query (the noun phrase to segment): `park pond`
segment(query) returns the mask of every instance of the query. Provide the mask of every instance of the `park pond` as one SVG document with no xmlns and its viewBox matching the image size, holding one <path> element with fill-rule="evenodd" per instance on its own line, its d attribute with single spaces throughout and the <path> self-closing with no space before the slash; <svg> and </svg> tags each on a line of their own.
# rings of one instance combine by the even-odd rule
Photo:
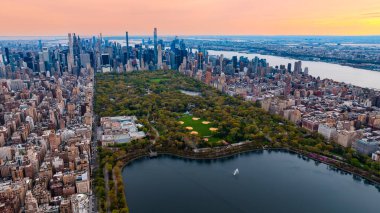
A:
<svg viewBox="0 0 380 213">
<path fill-rule="evenodd" d="M 181 93 L 191 96 L 201 96 L 201 93 L 199 92 L 190 91 L 184 90 L 180 90 Z"/>
<path fill-rule="evenodd" d="M 232 157 L 214 160 L 190 160 L 163 155 L 153 159 L 144 158 L 134 161 L 126 166 L 123 171 L 123 178 L 128 206 L 131 212 L 145 213 L 157 212 L 176 213 L 174 212 L 189 213 L 217 212 L 221 213 L 242 212 L 268 213 L 275 212 L 309 213 L 318 212 L 331 213 L 340 212 L 351 213 L 362 212 L 379 213 L 380 187 L 361 178 L 288 151 L 275 151 L 258 151 L 236 155 Z M 233 172 L 237 167 L 241 173 L 234 176 Z"/>
</svg>

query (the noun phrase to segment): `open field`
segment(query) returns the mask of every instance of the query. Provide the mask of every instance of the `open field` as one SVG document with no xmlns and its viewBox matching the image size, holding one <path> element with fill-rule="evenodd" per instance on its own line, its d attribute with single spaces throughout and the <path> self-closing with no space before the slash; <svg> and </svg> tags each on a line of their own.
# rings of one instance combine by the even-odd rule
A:
<svg viewBox="0 0 380 213">
<path fill-rule="evenodd" d="M 155 79 L 151 79 L 150 82 L 154 83 L 158 83 L 169 80 L 170 79 L 164 78 L 153 78 Z"/>
<path fill-rule="evenodd" d="M 194 134 L 196 134 L 193 132 L 197 132 L 199 136 L 206 138 L 207 138 L 208 142 L 216 142 L 221 139 L 219 139 L 214 136 L 213 135 L 213 131 L 216 132 L 218 128 L 213 127 L 212 122 L 207 121 L 201 118 L 198 118 L 191 115 L 184 115 L 179 119 L 179 123 L 185 128 Z"/>
</svg>

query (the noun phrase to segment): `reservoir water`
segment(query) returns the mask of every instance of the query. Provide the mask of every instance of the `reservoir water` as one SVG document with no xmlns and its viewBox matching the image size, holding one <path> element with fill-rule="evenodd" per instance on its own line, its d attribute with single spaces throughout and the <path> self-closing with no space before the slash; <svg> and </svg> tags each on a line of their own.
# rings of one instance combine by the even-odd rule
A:
<svg viewBox="0 0 380 213">
<path fill-rule="evenodd" d="M 302 61 L 302 68 L 309 67 L 309 74 L 316 77 L 326 78 L 341 82 L 350 83 L 354 85 L 362 87 L 366 87 L 380 90 L 380 72 L 376 71 L 373 71 L 335 64 L 323 62 L 309 61 Z M 299 60 L 288 58 L 276 56 L 247 53 L 242 53 L 230 51 L 220 51 L 208 50 L 209 55 L 219 55 L 223 54 L 225 58 L 232 58 L 232 56 L 243 56 L 252 59 L 257 56 L 262 59 L 266 59 L 268 63 L 272 66 L 287 65 L 288 63 L 292 63 L 292 67 L 294 67 L 294 62 L 299 61 Z"/>
<path fill-rule="evenodd" d="M 215 160 L 188 160 L 164 155 L 154 159 L 141 159 L 133 162 L 125 167 L 123 171 L 123 178 L 128 206 L 132 213 L 149 213 L 154 212 L 177 213 L 237 213 L 241 212 L 254 213 L 276 213 L 280 212 L 303 213 L 334 213 L 338 212 L 353 213 L 361 212 L 372 213 L 379 213 L 380 188 L 362 179 L 315 161 L 307 159 L 297 154 L 281 151 L 261 151 L 237 155 L 233 157 Z M 233 173 L 237 167 L 240 173 L 234 177 Z"/>
</svg>

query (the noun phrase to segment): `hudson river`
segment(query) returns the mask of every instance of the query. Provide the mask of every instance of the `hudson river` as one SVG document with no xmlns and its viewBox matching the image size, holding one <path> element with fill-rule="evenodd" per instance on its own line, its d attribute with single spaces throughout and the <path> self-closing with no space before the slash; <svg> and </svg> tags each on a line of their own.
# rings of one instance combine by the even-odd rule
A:
<svg viewBox="0 0 380 213">
<path fill-rule="evenodd" d="M 357 86 L 364 87 L 379 89 L 380 91 L 380 72 L 344 66 L 337 64 L 328 63 L 324 62 L 306 61 L 302 61 L 302 68 L 309 67 L 309 74 L 316 77 L 320 76 L 322 79 L 325 78 L 333 79 L 333 80 L 341 82 L 350 83 Z M 294 62 L 299 61 L 299 60 L 277 56 L 256 54 L 246 53 L 242 53 L 230 51 L 217 51 L 209 50 L 209 55 L 219 55 L 223 54 L 227 58 L 232 58 L 232 56 L 243 56 L 252 59 L 256 56 L 262 59 L 266 59 L 268 63 L 272 66 L 287 65 L 288 63 L 292 63 L 292 70 L 294 67 Z"/>
<path fill-rule="evenodd" d="M 237 213 L 241 212 L 254 213 L 276 213 L 280 212 L 303 213 L 334 213 L 338 212 L 351 213 L 363 212 L 370 213 L 379 213 L 380 189 L 362 179 L 320 163 L 302 157 L 296 154 L 283 151 L 262 151 L 243 154 L 230 158 L 215 160 L 188 160 L 165 156 L 161 156 L 155 159 L 141 159 L 133 162 L 125 167 L 123 171 L 123 177 L 128 205 L 132 213 L 150 213 L 154 212 L 177 213 L 209 213 L 213 212 L 224 213 Z M 234 177 L 233 172 L 237 168 L 241 172 Z"/>
<path fill-rule="evenodd" d="M 326 78 L 341 82 L 350 83 L 354 85 L 362 87 L 366 87 L 375 89 L 380 90 L 380 72 L 344 66 L 337 64 L 323 62 L 311 61 L 302 61 L 302 68 L 309 67 L 309 74 L 316 77 Z M 299 60 L 283 57 L 269 55 L 265 55 L 250 53 L 242 53 L 231 51 L 220 51 L 208 50 L 209 55 L 219 55 L 223 54 L 225 58 L 232 58 L 232 56 L 243 56 L 252 59 L 256 56 L 262 59 L 266 59 L 268 63 L 272 66 L 287 65 L 288 63 L 292 63 L 292 68 L 294 68 L 294 62 L 299 61 Z M 125 40 L 116 39 L 114 40 L 109 40 L 125 45 Z M 132 40 L 131 43 L 140 43 L 140 40 Z M 194 53 L 197 49 L 193 49 Z"/>
</svg>

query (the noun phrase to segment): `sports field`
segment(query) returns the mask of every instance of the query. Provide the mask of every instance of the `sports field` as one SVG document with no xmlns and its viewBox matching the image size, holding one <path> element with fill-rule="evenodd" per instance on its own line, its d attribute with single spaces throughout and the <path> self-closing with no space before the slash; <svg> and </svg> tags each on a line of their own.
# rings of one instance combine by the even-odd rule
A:
<svg viewBox="0 0 380 213">
<path fill-rule="evenodd" d="M 212 134 L 213 132 L 217 131 L 217 128 L 213 127 L 212 123 L 201 118 L 198 118 L 191 115 L 184 115 L 179 119 L 179 123 L 186 129 L 188 130 L 190 134 L 194 134 L 198 135 L 202 137 L 207 141 L 212 142 L 216 142 L 220 139 L 214 137 Z"/>
</svg>

